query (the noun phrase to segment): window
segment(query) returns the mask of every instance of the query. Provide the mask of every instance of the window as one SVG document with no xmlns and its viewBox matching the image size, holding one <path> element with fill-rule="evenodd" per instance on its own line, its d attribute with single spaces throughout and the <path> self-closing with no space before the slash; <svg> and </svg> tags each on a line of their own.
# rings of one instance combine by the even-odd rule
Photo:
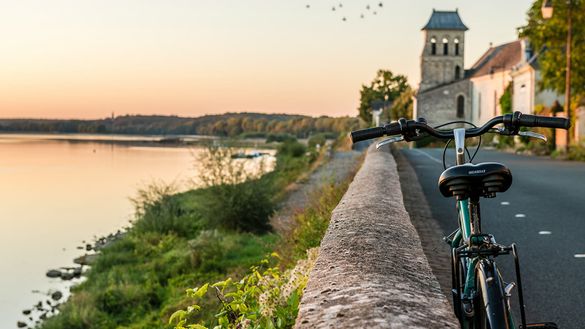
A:
<svg viewBox="0 0 585 329">
<path fill-rule="evenodd" d="M 436 38 L 432 37 L 431 40 L 431 53 L 432 55 L 436 55 Z"/>
<path fill-rule="evenodd" d="M 460 66 L 456 66 L 455 69 L 455 79 L 457 80 L 461 78 L 461 71 Z"/>
<path fill-rule="evenodd" d="M 459 95 L 457 98 L 457 117 L 460 118 L 464 118 L 464 97 L 463 95 Z"/>
<path fill-rule="evenodd" d="M 459 53 L 459 41 L 456 37 L 456 39 L 454 39 L 455 49 L 455 55 L 457 55 L 458 57 Z"/>
<path fill-rule="evenodd" d="M 447 38 L 443 38 L 442 43 L 443 41 L 443 55 L 448 55 L 448 40 Z"/>
</svg>

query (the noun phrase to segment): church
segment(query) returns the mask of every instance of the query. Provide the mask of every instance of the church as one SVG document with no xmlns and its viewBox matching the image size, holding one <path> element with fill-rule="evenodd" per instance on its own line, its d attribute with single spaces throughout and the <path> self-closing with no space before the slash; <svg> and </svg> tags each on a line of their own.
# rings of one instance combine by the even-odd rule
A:
<svg viewBox="0 0 585 329">
<path fill-rule="evenodd" d="M 537 62 L 538 53 L 533 52 L 527 41 L 522 39 L 495 46 L 491 46 L 469 69 L 465 69 L 464 57 L 465 51 L 465 32 L 469 29 L 463 22 L 458 11 L 441 11 L 433 10 L 430 19 L 422 29 L 425 41 L 421 57 L 421 79 L 414 101 L 414 118 L 423 117 L 432 125 L 437 125 L 448 121 L 463 120 L 479 125 L 484 123 L 494 116 L 501 115 L 500 99 L 509 86 L 512 93 L 513 109 L 528 113 L 534 113 L 536 107 L 550 107 L 556 101 L 563 102 L 563 97 L 547 90 L 539 91 L 537 83 L 540 78 Z"/>
</svg>

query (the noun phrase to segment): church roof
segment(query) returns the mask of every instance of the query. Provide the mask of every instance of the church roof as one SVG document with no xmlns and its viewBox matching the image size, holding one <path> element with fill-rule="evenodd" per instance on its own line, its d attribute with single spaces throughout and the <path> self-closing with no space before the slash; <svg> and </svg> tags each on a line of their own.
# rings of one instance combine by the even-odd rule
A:
<svg viewBox="0 0 585 329">
<path fill-rule="evenodd" d="M 522 62 L 523 58 L 521 42 L 520 39 L 512 42 L 507 43 L 494 47 L 489 48 L 472 67 L 469 71 L 469 77 L 473 78 L 498 72 L 510 70 L 517 65 Z"/>
<path fill-rule="evenodd" d="M 423 28 L 422 30 L 460 30 L 465 31 L 469 29 L 465 26 L 460 17 L 457 10 L 455 11 L 437 11 L 433 9 L 433 12 L 427 24 Z"/>
</svg>

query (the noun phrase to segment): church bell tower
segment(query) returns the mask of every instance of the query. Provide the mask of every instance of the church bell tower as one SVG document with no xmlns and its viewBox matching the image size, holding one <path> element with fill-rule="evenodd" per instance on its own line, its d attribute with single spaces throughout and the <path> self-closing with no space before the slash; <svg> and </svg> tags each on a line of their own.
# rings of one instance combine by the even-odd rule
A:
<svg viewBox="0 0 585 329">
<path fill-rule="evenodd" d="M 421 80 L 419 88 L 419 92 L 423 92 L 434 87 L 450 83 L 464 78 L 464 57 L 465 33 L 468 29 L 462 21 L 457 11 L 439 11 L 433 10 L 432 14 L 427 24 L 423 27 L 425 42 L 421 57 Z"/>
</svg>

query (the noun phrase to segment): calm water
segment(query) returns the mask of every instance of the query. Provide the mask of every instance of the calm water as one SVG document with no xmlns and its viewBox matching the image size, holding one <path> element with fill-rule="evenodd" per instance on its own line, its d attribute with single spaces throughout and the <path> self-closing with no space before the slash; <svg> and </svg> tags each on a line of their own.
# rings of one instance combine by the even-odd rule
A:
<svg viewBox="0 0 585 329">
<path fill-rule="evenodd" d="M 45 136 L 0 135 L 0 274 L 0 328 L 16 328 L 16 321 L 25 319 L 21 312 L 37 302 L 48 298 L 43 294 L 63 287 L 62 281 L 45 278 L 45 272 L 49 269 L 72 265 L 72 259 L 84 252 L 77 250 L 83 240 L 91 242 L 95 236 L 107 235 L 127 225 L 133 210 L 128 198 L 134 195 L 137 189 L 154 180 L 183 183 L 196 176 L 194 150 L 189 148 L 138 147 L 91 142 L 70 142 L 62 140 L 50 140 Z"/>
</svg>

